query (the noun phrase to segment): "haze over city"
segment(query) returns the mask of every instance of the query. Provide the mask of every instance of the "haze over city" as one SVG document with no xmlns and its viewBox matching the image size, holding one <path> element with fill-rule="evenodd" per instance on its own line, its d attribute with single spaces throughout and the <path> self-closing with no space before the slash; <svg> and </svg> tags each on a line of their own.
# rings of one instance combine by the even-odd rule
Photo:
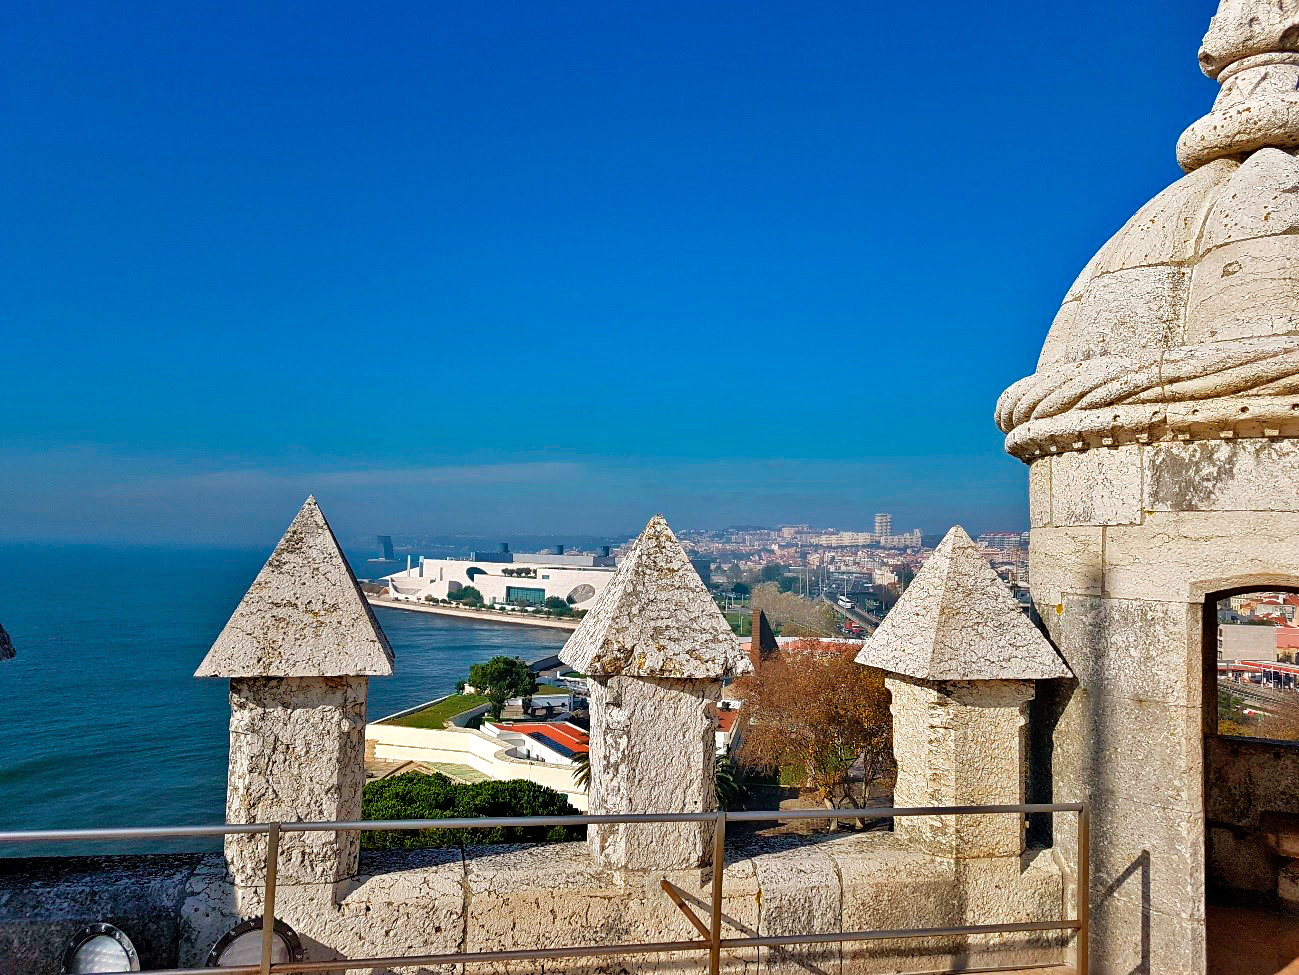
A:
<svg viewBox="0 0 1299 975">
<path fill-rule="evenodd" d="M 1020 463 L 1006 456 L 990 410 L 1000 390 L 1032 370 L 1034 353 L 1073 274 L 1130 212 L 1178 175 L 1170 146 L 1214 91 L 1188 62 L 1213 3 L 1091 4 L 1087 15 L 1020 0 L 996 5 L 691 4 L 394 5 L 358 19 L 347 6 L 192 5 L 128 10 L 22 5 L 9 12 L 7 33 L 24 41 L 4 71 L 18 89 L 2 138 L 8 165 L 3 293 L 9 320 L 0 487 L 0 538 L 263 544 L 313 491 L 345 537 L 380 531 L 632 533 L 657 509 L 683 528 L 791 522 L 859 529 L 876 509 L 934 533 L 959 520 L 973 531 L 1027 528 Z"/>
</svg>

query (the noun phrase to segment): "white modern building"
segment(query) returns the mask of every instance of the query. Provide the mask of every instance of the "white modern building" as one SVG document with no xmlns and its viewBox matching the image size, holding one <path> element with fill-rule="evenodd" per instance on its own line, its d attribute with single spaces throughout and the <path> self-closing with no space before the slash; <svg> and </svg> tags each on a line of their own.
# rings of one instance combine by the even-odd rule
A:
<svg viewBox="0 0 1299 975">
<path fill-rule="evenodd" d="M 428 597 L 444 600 L 463 587 L 471 586 L 478 590 L 487 605 L 538 605 L 550 597 L 562 598 L 575 609 L 588 609 L 612 577 L 615 567 L 613 555 L 564 554 L 561 546 L 549 553 L 511 553 L 505 544 L 500 551 L 491 553 L 472 553 L 470 558 L 427 559 L 423 557 L 400 572 L 385 577 L 380 581 L 388 586 L 393 599 L 419 602 Z"/>
</svg>

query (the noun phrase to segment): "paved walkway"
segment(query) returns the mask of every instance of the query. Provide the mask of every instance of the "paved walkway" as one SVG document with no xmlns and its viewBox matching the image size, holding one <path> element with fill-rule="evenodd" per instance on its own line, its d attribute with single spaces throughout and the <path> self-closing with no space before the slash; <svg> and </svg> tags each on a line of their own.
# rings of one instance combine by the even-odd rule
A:
<svg viewBox="0 0 1299 975">
<path fill-rule="evenodd" d="M 400 760 L 369 759 L 366 763 L 366 781 L 382 780 L 397 775 L 412 772 L 427 774 L 440 773 L 455 781 L 470 784 L 485 781 L 490 781 L 491 777 L 469 766 L 455 763 L 423 762 Z"/>
</svg>

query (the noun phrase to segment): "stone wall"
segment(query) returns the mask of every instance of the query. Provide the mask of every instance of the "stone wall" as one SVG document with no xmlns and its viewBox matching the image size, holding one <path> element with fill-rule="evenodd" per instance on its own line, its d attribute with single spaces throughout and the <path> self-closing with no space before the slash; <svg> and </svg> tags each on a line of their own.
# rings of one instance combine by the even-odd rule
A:
<svg viewBox="0 0 1299 975">
<path fill-rule="evenodd" d="M 1041 458 L 1030 467 L 1031 518 L 1030 572 L 1033 601 L 1054 642 L 1078 678 L 1077 686 L 1055 688 L 1035 711 L 1050 727 L 1050 751 L 1035 755 L 1034 769 L 1050 777 L 1052 800 L 1090 802 L 1095 829 L 1092 850 L 1095 957 L 1099 971 L 1203 972 L 1205 963 L 1205 653 L 1202 630 L 1204 597 L 1234 587 L 1294 584 L 1299 572 L 1299 504 L 1286 472 L 1299 466 L 1299 443 L 1293 440 L 1135 443 Z M 1054 836 L 1065 863 L 1071 863 L 1077 846 L 1071 823 L 1061 819 Z"/>
<path fill-rule="evenodd" d="M 1207 741 L 1206 809 L 1208 818 L 1208 861 L 1210 885 L 1269 895 L 1276 893 L 1281 860 L 1269 851 L 1259 825 L 1259 815 L 1265 811 L 1299 811 L 1299 746 L 1218 736 Z"/>
<path fill-rule="evenodd" d="M 275 913 L 298 931 L 310 959 L 684 940 L 698 935 L 658 886 L 665 877 L 680 886 L 701 917 L 708 917 L 710 870 L 616 872 L 599 867 L 585 843 L 540 847 L 493 847 L 361 855 L 361 873 L 335 891 L 314 884 L 280 889 Z M 1031 851 L 1022 858 L 953 861 L 906 850 L 889 832 L 738 841 L 728 847 L 723 906 L 726 937 L 1059 919 L 1062 909 L 1061 876 L 1049 851 Z M 146 967 L 200 966 L 214 941 L 240 918 L 261 913 L 257 888 L 240 890 L 239 904 L 220 855 L 165 858 L 116 857 L 6 861 L 0 881 L 0 975 L 55 975 L 64 943 L 82 924 L 97 920 L 113 921 L 135 938 Z M 949 965 L 1034 964 L 1062 959 L 1062 935 L 999 936 L 994 943 L 930 940 L 737 951 L 723 956 L 728 972 L 873 973 L 940 969 Z M 489 972 L 704 972 L 705 953 L 475 966 Z"/>
</svg>

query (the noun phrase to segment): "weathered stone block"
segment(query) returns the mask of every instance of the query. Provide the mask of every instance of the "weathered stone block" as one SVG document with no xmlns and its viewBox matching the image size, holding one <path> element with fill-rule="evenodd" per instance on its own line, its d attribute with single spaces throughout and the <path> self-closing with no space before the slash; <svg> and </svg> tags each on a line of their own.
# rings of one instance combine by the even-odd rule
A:
<svg viewBox="0 0 1299 975">
<path fill-rule="evenodd" d="M 1029 492 L 1030 528 L 1038 528 L 1053 525 L 1052 498 L 1052 458 L 1044 457 L 1030 464 L 1029 469 Z"/>
<path fill-rule="evenodd" d="M 1031 681 L 944 682 L 936 687 L 892 676 L 885 681 L 892 695 L 895 753 L 898 770 L 893 803 L 901 807 L 983 804 L 1010 804 L 1023 802 L 1026 768 L 1025 758 L 1027 705 L 1034 691 Z M 965 859 L 998 856 L 1018 856 L 1024 849 L 1024 817 L 992 814 L 985 816 L 924 816 L 899 818 L 894 826 L 897 837 L 911 848 L 937 856 Z"/>
<path fill-rule="evenodd" d="M 1072 331 L 1081 306 L 1079 298 L 1075 297 L 1064 302 L 1055 317 L 1046 338 L 1036 368 L 1043 370 L 1067 361 L 1072 347 Z"/>
<path fill-rule="evenodd" d="M 1203 594 L 1232 586 L 1287 584 L 1299 577 L 1299 512 L 1153 512 L 1141 526 L 1111 526 L 1104 530 L 1104 585 L 1106 594 L 1120 598 L 1199 601 Z"/>
<path fill-rule="evenodd" d="M 1204 885 L 1205 865 L 1205 818 L 1201 811 L 1174 810 L 1147 802 L 1135 801 L 1096 789 L 1089 794 L 1092 816 L 1092 880 L 1093 902 L 1115 898 L 1147 909 L 1188 918 L 1203 918 L 1205 913 Z"/>
<path fill-rule="evenodd" d="M 1067 709 L 1056 724 L 1057 760 L 1063 766 L 1071 749 L 1076 749 L 1081 766 L 1080 776 L 1092 789 L 1104 790 L 1131 800 L 1156 803 L 1167 808 L 1190 812 L 1202 809 L 1201 760 L 1202 713 L 1200 707 L 1175 706 L 1162 702 L 1123 697 L 1104 689 L 1095 694 L 1081 689 L 1074 693 L 1077 706 Z"/>
<path fill-rule="evenodd" d="M 720 698 L 721 682 L 617 677 L 589 678 L 591 715 L 589 812 L 595 814 L 708 811 L 714 809 L 715 705 Z M 710 860 L 713 823 L 591 825 L 587 835 L 597 863 L 611 868 L 664 869 L 699 867 Z"/>
<path fill-rule="evenodd" d="M 842 921 L 845 931 L 889 930 L 1063 919 L 1061 875 L 1048 851 L 1034 851 L 1021 858 L 995 858 L 959 861 L 932 857 L 901 847 L 896 837 L 884 832 L 872 832 L 828 843 L 824 849 L 834 859 L 842 884 Z M 969 938 L 921 938 L 902 941 L 850 942 L 842 946 L 843 971 L 863 973 L 921 971 L 960 966 L 978 967 L 1012 965 L 1035 967 L 1060 961 L 1068 935 L 1036 934 L 1024 936 L 1004 935 Z"/>
<path fill-rule="evenodd" d="M 711 899 L 710 876 L 704 871 L 615 872 L 601 869 L 582 845 L 566 844 L 546 847 L 486 848 L 467 858 L 467 951 L 696 940 L 700 935 L 662 890 L 659 883 L 666 878 L 681 887 L 698 915 L 707 923 Z M 706 972 L 706 953 L 623 955 L 605 959 L 559 959 L 472 966 L 484 972 Z M 738 858 L 728 864 L 724 874 L 724 937 L 747 937 L 759 928 L 759 902 L 753 862 Z M 723 968 L 731 972 L 756 971 L 756 950 L 725 953 Z"/>
<path fill-rule="evenodd" d="M 1139 210 L 1115 236 L 1099 251 L 1097 264 L 1100 274 L 1130 268 L 1185 264 L 1193 257 L 1197 241 L 1210 204 L 1218 198 L 1219 188 L 1237 169 L 1239 164 L 1233 160 L 1220 160 L 1195 170 L 1166 188 Z"/>
<path fill-rule="evenodd" d="M 1162 975 L 1203 975 L 1206 970 L 1205 923 L 1202 918 L 1187 918 L 1143 909 L 1139 904 L 1128 900 L 1110 899 L 1093 904 L 1091 948 L 1092 971 L 1120 975 L 1125 973 L 1156 972 Z"/>
<path fill-rule="evenodd" d="M 1091 693 L 1198 708 L 1201 694 L 1201 606 L 1195 603 L 1121 599 L 1066 594 L 1054 628 L 1057 645 L 1082 686 Z"/>
<path fill-rule="evenodd" d="M 762 895 L 759 930 L 763 936 L 835 932 L 842 930 L 841 884 L 835 861 L 819 848 L 792 839 L 758 841 L 737 851 L 737 857 L 750 857 Z M 838 970 L 841 953 L 840 943 L 762 949 L 760 959 L 762 971 L 796 975 L 806 975 L 807 971 Z"/>
<path fill-rule="evenodd" d="M 1186 316 L 1187 342 L 1214 342 L 1254 336 L 1292 334 L 1299 330 L 1299 308 L 1295 305 L 1294 296 L 1299 293 L 1299 251 L 1292 235 L 1243 240 L 1226 244 L 1205 254 L 1196 265 L 1190 288 Z"/>
<path fill-rule="evenodd" d="M 1067 361 L 1079 361 L 1113 352 L 1134 352 L 1144 350 L 1157 350 L 1181 343 L 1183 327 L 1182 314 L 1189 282 L 1189 272 L 1184 266 L 1164 265 L 1131 268 L 1097 275 L 1087 286 L 1082 297 L 1075 335 L 1075 345 L 1069 351 Z"/>
<path fill-rule="evenodd" d="M 1279 149 L 1267 148 L 1254 153 L 1243 161 L 1230 177 L 1205 222 L 1200 248 L 1206 252 L 1222 245 L 1252 239 L 1299 232 L 1299 195 L 1292 190 L 1299 182 L 1299 159 Z M 1289 89 L 1294 90 L 1293 77 Z"/>
<path fill-rule="evenodd" d="M 1072 452 L 1051 458 L 1051 500 L 1052 524 L 1059 526 L 1138 524 L 1142 521 L 1142 446 L 1130 444 L 1115 448 Z"/>
<path fill-rule="evenodd" d="M 1241 827 L 1257 828 L 1260 814 L 1267 811 L 1299 811 L 1299 750 L 1291 745 L 1214 736 L 1206 741 L 1206 771 L 1207 813 L 1212 820 Z"/>
<path fill-rule="evenodd" d="M 0 975 L 58 975 L 63 951 L 71 939 L 91 922 L 112 922 L 126 931 L 137 949 L 143 970 L 173 968 L 180 925 L 179 908 L 190 877 L 201 859 L 201 855 L 163 856 L 47 857 L 5 861 L 0 877 Z"/>
<path fill-rule="evenodd" d="M 1029 548 L 1030 582 L 1033 599 L 1040 615 L 1052 631 L 1062 593 L 1099 595 L 1102 591 L 1103 528 L 1090 527 L 1036 528 L 1031 531 Z"/>
<path fill-rule="evenodd" d="M 236 823 L 358 820 L 361 816 L 361 795 L 364 782 L 364 736 L 367 682 L 366 677 L 314 677 L 310 678 L 232 678 L 227 822 Z M 331 884 L 354 875 L 356 869 L 360 835 L 353 831 L 339 833 L 286 831 L 281 835 L 278 874 L 280 884 Z M 226 837 L 226 852 L 237 886 L 257 885 L 264 881 L 266 836 L 251 834 Z"/>
<path fill-rule="evenodd" d="M 1208 853 L 1207 857 L 1208 881 L 1211 887 L 1226 888 L 1237 891 L 1253 891 L 1265 897 L 1277 891 L 1278 865 L 1276 857 L 1267 847 L 1261 836 L 1252 832 L 1211 825 L 1207 839 Z"/>
<path fill-rule="evenodd" d="M 1172 442 L 1151 446 L 1145 450 L 1145 496 L 1142 506 L 1153 511 L 1299 511 L 1299 444 L 1292 440 L 1249 439 L 1226 441 Z"/>
</svg>

